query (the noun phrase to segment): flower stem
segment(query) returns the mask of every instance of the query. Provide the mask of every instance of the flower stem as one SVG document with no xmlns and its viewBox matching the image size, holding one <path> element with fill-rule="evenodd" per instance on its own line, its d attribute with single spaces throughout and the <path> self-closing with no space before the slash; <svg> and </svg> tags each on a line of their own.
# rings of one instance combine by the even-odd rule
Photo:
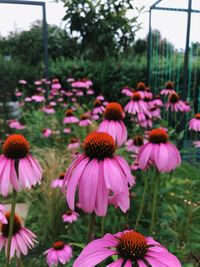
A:
<svg viewBox="0 0 200 267">
<path fill-rule="evenodd" d="M 93 212 L 90 217 L 90 220 L 88 230 L 87 236 L 86 243 L 89 243 L 93 238 L 94 229 L 95 225 L 96 214 Z"/>
<path fill-rule="evenodd" d="M 21 258 L 22 257 L 18 258 L 17 259 L 17 267 L 24 267 L 24 265 Z"/>
<path fill-rule="evenodd" d="M 144 187 L 142 197 L 140 206 L 136 221 L 136 222 L 134 227 L 135 231 L 138 226 L 139 222 L 141 218 L 142 213 L 144 206 L 144 205 L 146 194 L 148 183 L 147 179 L 147 175 L 145 175 L 144 178 Z"/>
<path fill-rule="evenodd" d="M 10 260 L 10 256 L 11 242 L 13 233 L 14 221 L 15 209 L 17 197 L 17 192 L 14 188 L 13 190 L 12 196 L 11 211 L 9 221 L 9 228 L 8 241 L 7 250 L 6 263 L 5 267 L 8 267 L 9 265 Z"/>
<path fill-rule="evenodd" d="M 156 175 L 154 184 L 153 199 L 152 208 L 150 229 L 150 234 L 152 234 L 154 230 L 155 224 L 156 214 L 157 204 L 158 190 L 160 177 L 160 173 L 157 171 L 156 170 Z"/>
</svg>

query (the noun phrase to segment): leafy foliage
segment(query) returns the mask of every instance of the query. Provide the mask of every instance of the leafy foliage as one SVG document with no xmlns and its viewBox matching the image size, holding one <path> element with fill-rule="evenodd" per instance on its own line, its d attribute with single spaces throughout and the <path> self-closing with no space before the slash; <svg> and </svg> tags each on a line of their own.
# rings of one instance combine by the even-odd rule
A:
<svg viewBox="0 0 200 267">
<path fill-rule="evenodd" d="M 133 45 L 133 42 L 135 38 L 135 34 L 139 27 L 137 20 L 137 16 L 130 15 L 128 18 L 127 13 L 132 14 L 135 9 L 131 0 L 109 0 L 105 1 L 77 0 L 63 0 L 66 10 L 66 14 L 64 18 L 66 22 L 66 27 L 71 33 L 73 37 L 74 32 L 78 35 L 82 50 L 88 56 L 95 60 L 104 58 L 111 55 L 115 55 L 115 56 L 121 52 L 125 52 L 129 46 Z"/>
</svg>

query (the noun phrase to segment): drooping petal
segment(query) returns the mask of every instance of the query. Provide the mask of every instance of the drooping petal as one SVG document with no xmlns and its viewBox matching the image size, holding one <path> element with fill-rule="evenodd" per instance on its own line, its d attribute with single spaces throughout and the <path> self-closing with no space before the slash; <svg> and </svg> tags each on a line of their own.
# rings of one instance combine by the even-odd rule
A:
<svg viewBox="0 0 200 267">
<path fill-rule="evenodd" d="M 83 172 L 82 173 L 79 183 L 79 201 L 81 205 L 81 207 L 85 212 L 90 213 L 93 211 L 94 211 L 95 206 L 96 196 L 98 181 L 98 170 L 99 166 L 98 165 L 98 161 L 95 159 L 93 159 L 86 165 Z"/>
</svg>

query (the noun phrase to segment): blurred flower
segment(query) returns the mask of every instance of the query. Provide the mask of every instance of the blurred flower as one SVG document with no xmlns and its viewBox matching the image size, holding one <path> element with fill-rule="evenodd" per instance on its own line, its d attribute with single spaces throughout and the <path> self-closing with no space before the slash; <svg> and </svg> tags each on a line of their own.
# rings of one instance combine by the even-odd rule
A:
<svg viewBox="0 0 200 267">
<path fill-rule="evenodd" d="M 146 237 L 134 230 L 127 230 L 122 232 L 119 232 L 113 235 L 108 233 L 101 238 L 91 242 L 86 246 L 78 257 L 74 262 L 73 267 L 94 267 L 96 266 L 107 258 L 116 255 L 117 257 L 113 258 L 114 262 L 106 266 L 119 267 L 131 267 L 136 265 L 139 267 L 144 267 L 148 266 L 157 267 L 181 267 L 180 261 L 163 246 L 151 237 Z"/>
<path fill-rule="evenodd" d="M 152 102 L 154 106 L 158 107 L 162 107 L 163 105 L 163 103 L 159 95 L 156 95 Z"/>
<path fill-rule="evenodd" d="M 44 252 L 44 253 L 46 256 L 47 263 L 49 267 L 53 266 L 57 266 L 60 264 L 64 265 L 69 262 L 72 257 L 72 248 L 68 245 L 61 241 L 58 241 L 53 244 L 52 248 L 51 248 Z"/>
<path fill-rule="evenodd" d="M 140 150 L 137 158 L 138 162 L 139 168 L 144 169 L 146 169 L 150 164 L 155 166 L 158 170 L 160 172 L 169 172 L 173 170 L 180 165 L 181 161 L 180 153 L 179 152 L 175 146 L 168 141 L 169 137 L 165 130 L 161 129 L 155 129 L 149 132 L 149 142 L 144 145 L 143 146 Z"/>
<path fill-rule="evenodd" d="M 19 121 L 14 120 L 10 120 L 8 123 L 9 127 L 13 129 L 22 130 L 26 128 L 26 126 L 21 124 Z"/>
<path fill-rule="evenodd" d="M 44 102 L 45 100 L 44 96 L 40 95 L 33 95 L 32 98 L 33 101 L 38 102 Z"/>
<path fill-rule="evenodd" d="M 173 82 L 170 81 L 165 84 L 165 88 L 162 90 L 161 90 L 160 94 L 163 95 L 169 95 L 173 93 L 175 93 L 174 86 Z"/>
<path fill-rule="evenodd" d="M 43 85 L 41 84 L 43 83 L 39 80 L 38 80 L 33 83 L 37 86 Z"/>
<path fill-rule="evenodd" d="M 12 237 L 11 242 L 10 259 L 14 257 L 14 256 L 16 252 L 17 257 L 20 257 L 21 254 L 26 255 L 28 254 L 28 249 L 30 249 L 34 247 L 34 243 L 36 243 L 36 235 L 33 233 L 28 229 L 22 226 L 22 223 L 20 217 L 16 214 L 15 213 L 14 218 L 13 234 Z M 9 228 L 10 212 L 6 212 L 5 215 L 6 218 L 8 223 L 2 223 L 0 227 L 1 231 L 0 240 L 0 249 L 1 251 L 3 247 L 5 247 L 7 252 L 8 240 Z"/>
<path fill-rule="evenodd" d="M 69 128 L 64 128 L 63 131 L 63 133 L 67 134 L 71 133 L 71 129 Z"/>
<path fill-rule="evenodd" d="M 47 138 L 51 136 L 52 134 L 52 130 L 48 128 L 44 128 L 46 129 L 43 129 L 42 134 L 45 138 Z"/>
<path fill-rule="evenodd" d="M 67 147 L 70 151 L 71 150 L 76 149 L 80 147 L 80 144 L 79 139 L 75 138 L 71 138 L 70 142 Z"/>
<path fill-rule="evenodd" d="M 183 111 L 183 101 L 180 101 L 179 95 L 176 93 L 171 93 L 168 98 L 168 102 L 166 103 L 166 107 L 167 111 L 169 109 L 173 112 Z"/>
<path fill-rule="evenodd" d="M 78 118 L 73 115 L 73 111 L 70 109 L 68 109 L 65 113 L 66 116 L 63 121 L 64 124 L 76 123 L 79 122 Z"/>
<path fill-rule="evenodd" d="M 89 88 L 86 92 L 87 95 L 94 95 L 94 90 L 90 89 Z"/>
<path fill-rule="evenodd" d="M 69 210 L 64 214 L 62 216 L 63 222 L 71 223 L 77 221 L 77 220 L 79 216 L 79 215 L 78 213 L 74 211 Z"/>
<path fill-rule="evenodd" d="M 18 134 L 13 134 L 8 137 L 3 144 L 2 149 L 3 153 L 0 157 L 0 193 L 4 196 L 8 195 L 9 188 L 15 187 L 13 188 L 17 191 L 20 191 L 21 189 L 30 188 L 40 182 L 42 178 L 42 170 L 37 160 L 32 157 L 29 152 L 30 146 L 27 140 L 22 135 Z M 18 175 L 16 172 L 16 163 L 18 166 Z"/>
<path fill-rule="evenodd" d="M 141 135 L 136 135 L 133 139 L 129 139 L 126 143 L 126 150 L 130 152 L 132 152 L 136 154 L 138 154 L 139 151 L 142 146 L 146 143 L 147 143 L 147 140 L 142 138 L 144 137 Z"/>
<path fill-rule="evenodd" d="M 5 207 L 4 206 L 0 204 L 0 223 L 7 224 L 8 223 L 7 219 L 5 215 Z"/>
<path fill-rule="evenodd" d="M 27 83 L 27 81 L 25 80 L 19 80 L 18 83 L 24 85 L 28 84 Z"/>
<path fill-rule="evenodd" d="M 192 118 L 189 122 L 189 130 L 193 130 L 197 132 L 200 132 L 200 113 L 197 114 L 193 117 L 195 118 Z"/>
<path fill-rule="evenodd" d="M 101 101 L 97 99 L 96 99 L 93 104 L 93 108 L 94 107 L 92 112 L 94 115 L 98 115 L 103 113 L 105 111 L 105 107 L 103 106 Z"/>
<path fill-rule="evenodd" d="M 127 96 L 131 97 L 133 93 L 133 90 L 130 88 L 126 86 L 126 87 L 123 88 L 121 92 L 123 94 Z"/>
<path fill-rule="evenodd" d="M 133 93 L 131 97 L 131 101 L 127 103 L 127 104 L 124 109 L 127 112 L 131 114 L 135 115 L 139 113 L 141 113 L 148 114 L 150 118 L 151 116 L 151 115 L 149 111 L 148 112 L 148 107 L 147 103 L 143 100 L 140 92 L 133 92 Z"/>
<path fill-rule="evenodd" d="M 60 177 L 58 177 L 51 182 L 51 188 L 58 188 L 56 187 L 62 188 L 64 179 L 65 173 L 62 173 L 58 176 Z"/>
<path fill-rule="evenodd" d="M 194 141 L 193 143 L 196 148 L 200 148 L 200 141 Z"/>
<path fill-rule="evenodd" d="M 50 106 L 46 106 L 42 108 L 42 111 L 47 114 L 55 114 L 55 112 L 54 108 L 53 108 Z"/>
<path fill-rule="evenodd" d="M 90 116 L 86 114 L 82 114 L 84 115 L 81 115 L 79 123 L 80 128 L 81 127 L 85 127 L 91 124 L 93 122 L 90 120 Z"/>
<path fill-rule="evenodd" d="M 121 147 L 126 140 L 127 140 L 127 132 L 126 127 L 123 121 L 124 115 L 123 109 L 119 103 L 112 102 L 114 103 L 109 103 L 106 108 L 104 114 L 104 118 L 105 118 L 100 124 L 97 131 L 100 132 L 106 132 L 112 136 L 118 147 Z"/>
<path fill-rule="evenodd" d="M 115 144 L 113 139 L 108 133 L 100 133 L 94 132 L 87 136 L 83 144 L 84 154 L 79 155 L 71 164 L 66 173 L 64 181 L 64 187 L 66 190 L 66 196 L 68 205 L 71 210 L 74 210 L 75 204 L 75 197 L 76 187 L 78 187 L 79 193 L 79 202 L 83 210 L 87 213 L 95 212 L 99 216 L 105 216 L 107 212 L 107 208 L 110 194 L 115 198 L 115 205 L 120 207 L 123 212 L 126 212 L 130 206 L 129 192 L 128 183 L 132 186 L 135 184 L 135 180 L 131 173 L 128 163 L 121 157 L 114 154 L 115 148 Z"/>
</svg>

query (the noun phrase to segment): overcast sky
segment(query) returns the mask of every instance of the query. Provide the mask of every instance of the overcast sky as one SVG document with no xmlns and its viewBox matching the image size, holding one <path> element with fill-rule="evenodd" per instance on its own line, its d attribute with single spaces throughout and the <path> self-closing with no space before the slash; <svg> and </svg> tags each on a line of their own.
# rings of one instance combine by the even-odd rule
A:
<svg viewBox="0 0 200 267">
<path fill-rule="evenodd" d="M 40 21 L 42 18 L 42 11 L 40 7 L 26 6 L 22 5 L 0 4 L 0 34 L 5 37 L 10 31 L 28 29 L 32 23 L 39 19 Z M 186 31 L 187 15 L 184 13 L 177 12 L 157 11 L 153 11 L 152 18 L 152 27 L 161 30 L 162 36 L 168 38 L 178 48 L 183 48 L 185 45 L 185 35 Z M 64 22 L 62 22 L 62 18 L 65 13 L 62 3 L 57 4 L 49 0 L 44 0 L 47 4 L 47 20 L 49 24 L 55 24 L 64 27 Z M 138 32 L 137 37 L 145 37 L 148 31 L 148 14 L 149 6 L 155 2 L 155 0 L 133 0 L 136 6 L 140 7 L 144 5 L 145 6 L 145 10 L 141 16 L 140 20 L 142 24 L 142 29 Z M 200 41 L 200 32 L 199 28 L 200 24 L 200 14 L 192 14 L 191 41 Z M 188 4 L 188 0 L 163 0 L 160 6 L 186 8 Z M 193 0 L 193 9 L 200 9 L 200 0 Z"/>
</svg>

